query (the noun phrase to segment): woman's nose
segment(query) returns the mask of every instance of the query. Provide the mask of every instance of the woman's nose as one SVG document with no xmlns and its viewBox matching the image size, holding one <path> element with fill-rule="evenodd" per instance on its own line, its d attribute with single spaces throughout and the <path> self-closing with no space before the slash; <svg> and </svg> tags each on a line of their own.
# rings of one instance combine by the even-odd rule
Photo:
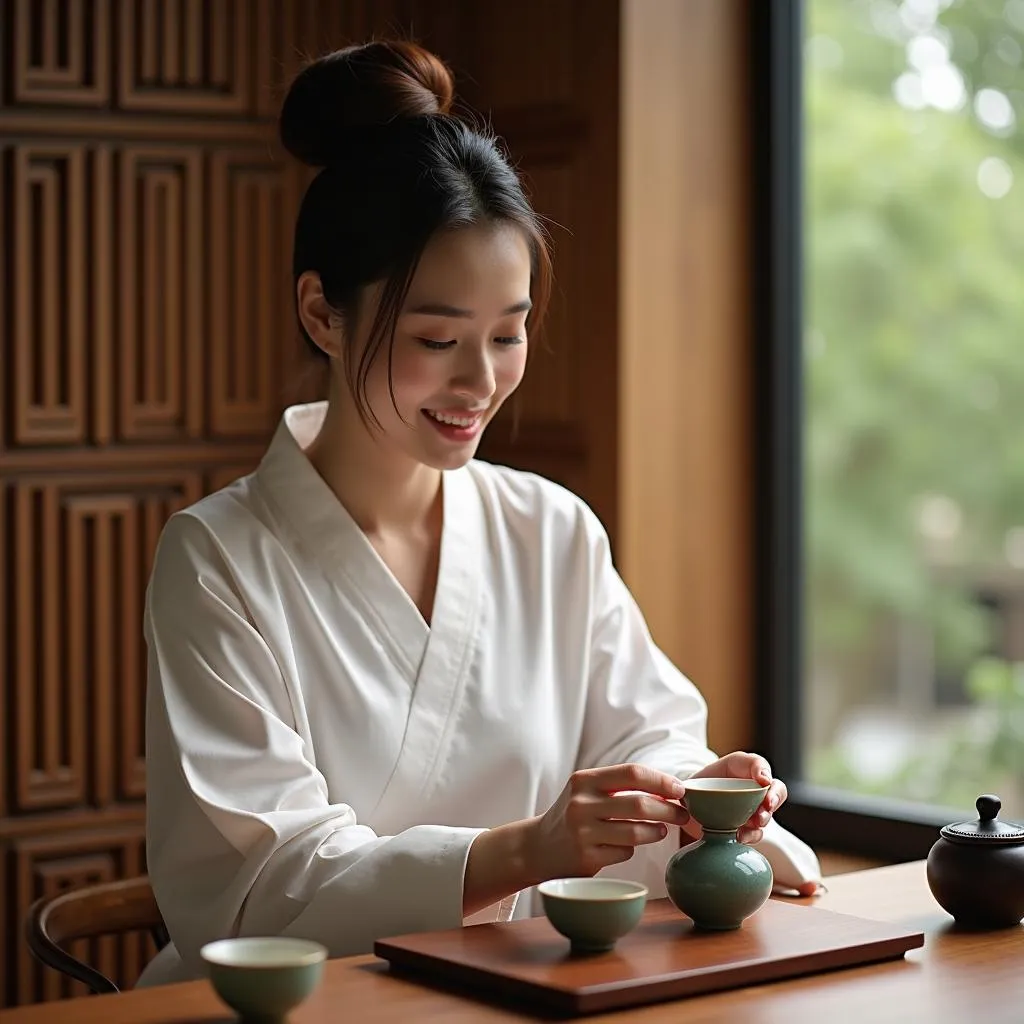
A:
<svg viewBox="0 0 1024 1024">
<path fill-rule="evenodd" d="M 458 374 L 452 385 L 455 391 L 469 395 L 478 400 L 485 400 L 491 398 L 495 391 L 495 375 L 492 362 L 486 350 L 475 350 L 467 345 L 464 349 L 464 357 L 458 368 Z"/>
</svg>

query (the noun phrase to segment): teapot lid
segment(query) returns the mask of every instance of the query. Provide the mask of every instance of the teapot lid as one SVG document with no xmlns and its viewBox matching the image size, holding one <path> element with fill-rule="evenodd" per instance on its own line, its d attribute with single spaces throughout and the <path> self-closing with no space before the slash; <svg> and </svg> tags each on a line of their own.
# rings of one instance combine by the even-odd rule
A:
<svg viewBox="0 0 1024 1024">
<path fill-rule="evenodd" d="M 975 803 L 980 817 L 977 821 L 964 822 L 947 825 L 940 830 L 940 834 L 946 839 L 963 844 L 1024 844 L 1024 827 L 1014 824 L 1000 821 L 997 817 L 1001 808 L 1001 800 L 995 795 L 981 795 Z"/>
</svg>

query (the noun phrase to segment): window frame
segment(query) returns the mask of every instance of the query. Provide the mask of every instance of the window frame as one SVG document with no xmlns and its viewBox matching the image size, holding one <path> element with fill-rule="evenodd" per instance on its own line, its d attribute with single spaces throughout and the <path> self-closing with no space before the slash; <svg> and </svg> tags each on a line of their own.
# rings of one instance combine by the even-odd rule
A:
<svg viewBox="0 0 1024 1024">
<path fill-rule="evenodd" d="M 754 616 L 755 744 L 770 759 L 775 774 L 788 783 L 789 799 L 776 817 L 814 847 L 895 862 L 925 858 L 943 824 L 971 816 L 966 812 L 818 787 L 804 781 L 802 747 L 802 689 L 804 684 L 803 405 L 804 238 L 803 55 L 804 0 L 760 0 L 749 5 L 750 29 L 751 260 L 750 267 L 752 324 L 754 512 Z"/>
</svg>

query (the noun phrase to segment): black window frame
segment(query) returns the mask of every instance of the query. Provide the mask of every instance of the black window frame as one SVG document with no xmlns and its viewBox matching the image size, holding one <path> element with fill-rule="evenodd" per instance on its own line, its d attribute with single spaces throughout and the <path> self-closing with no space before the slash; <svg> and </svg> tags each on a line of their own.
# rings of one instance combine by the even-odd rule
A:
<svg viewBox="0 0 1024 1024">
<path fill-rule="evenodd" d="M 754 485 L 754 632 L 755 744 L 771 761 L 775 775 L 786 781 L 790 796 L 777 819 L 814 847 L 896 862 L 925 858 L 942 824 L 971 816 L 965 812 L 855 794 L 815 786 L 804 781 L 802 751 L 802 691 L 804 683 L 803 408 L 802 338 L 804 317 L 803 208 L 803 59 L 804 0 L 753 0 L 746 5 L 750 20 L 749 83 L 752 225 L 751 249 Z"/>
</svg>

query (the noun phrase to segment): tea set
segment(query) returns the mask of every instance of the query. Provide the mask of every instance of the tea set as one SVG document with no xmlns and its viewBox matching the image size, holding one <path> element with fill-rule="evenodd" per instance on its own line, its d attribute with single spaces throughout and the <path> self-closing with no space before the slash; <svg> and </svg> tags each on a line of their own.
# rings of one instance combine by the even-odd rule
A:
<svg viewBox="0 0 1024 1024">
<path fill-rule="evenodd" d="M 736 930 L 765 904 L 773 888 L 773 874 L 769 862 L 755 847 L 739 842 L 738 830 L 754 813 L 769 789 L 750 780 L 710 778 L 688 781 L 683 801 L 689 813 L 703 828 L 702 838 L 678 850 L 668 861 L 664 878 L 669 899 L 701 931 Z M 1024 827 L 999 820 L 1000 798 L 985 794 L 977 799 L 978 820 L 946 825 L 926 857 L 927 883 L 937 903 L 963 928 L 990 929 L 1017 926 L 1024 917 Z M 318 943 L 289 938 L 233 938 L 210 943 L 201 950 L 213 986 L 222 999 L 251 1024 L 278 1024 L 318 986 L 328 952 Z M 641 883 L 606 877 L 578 877 L 550 880 L 538 886 L 544 913 L 553 928 L 568 940 L 572 955 L 591 956 L 608 952 L 641 922 L 649 892 Z"/>
<path fill-rule="evenodd" d="M 703 828 L 703 838 L 676 851 L 666 865 L 665 881 L 669 899 L 700 930 L 734 930 L 768 900 L 774 882 L 770 863 L 755 847 L 739 842 L 736 831 L 753 815 L 770 788 L 745 779 L 710 778 L 688 781 L 683 801 L 689 813 Z M 554 880 L 538 886 L 546 916 L 558 932 L 569 939 L 573 953 L 607 952 L 640 921 L 649 890 L 634 883 L 597 877 Z"/>
</svg>

